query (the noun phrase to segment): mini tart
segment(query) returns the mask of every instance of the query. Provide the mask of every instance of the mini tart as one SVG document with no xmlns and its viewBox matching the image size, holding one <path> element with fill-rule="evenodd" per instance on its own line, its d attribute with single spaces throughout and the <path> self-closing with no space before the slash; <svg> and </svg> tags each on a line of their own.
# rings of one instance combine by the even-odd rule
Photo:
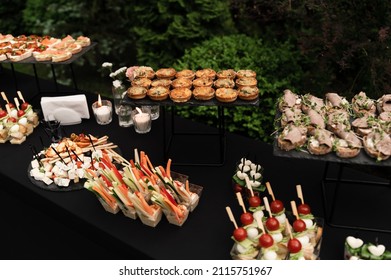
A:
<svg viewBox="0 0 391 280">
<path fill-rule="evenodd" d="M 149 88 L 151 84 L 151 80 L 147 78 L 135 78 L 137 79 L 133 79 L 133 81 L 131 83 L 132 86 L 139 86 L 143 87 L 147 89 Z"/>
<path fill-rule="evenodd" d="M 208 100 L 212 99 L 215 95 L 215 90 L 211 87 L 196 87 L 195 89 L 194 87 L 193 94 L 194 98 L 198 100 Z"/>
<path fill-rule="evenodd" d="M 195 76 L 195 72 L 193 70 L 187 69 L 185 69 L 177 72 L 175 77 L 178 78 L 186 78 L 192 80 L 193 80 Z"/>
<path fill-rule="evenodd" d="M 192 85 L 192 80 L 191 80 L 187 78 L 178 78 L 173 80 L 171 85 L 172 85 L 173 88 L 188 88 L 190 89 Z"/>
<path fill-rule="evenodd" d="M 238 92 L 235 90 L 231 88 L 220 88 L 216 90 L 215 94 L 218 101 L 227 103 L 228 102 L 233 102 L 237 99 L 238 95 Z"/>
<path fill-rule="evenodd" d="M 211 87 L 213 84 L 213 80 L 209 78 L 195 78 L 197 79 L 193 80 L 193 86 L 196 87 L 206 87 L 204 86 Z"/>
<path fill-rule="evenodd" d="M 167 99 L 170 91 L 169 90 L 167 87 L 162 86 L 158 86 L 156 87 L 151 87 L 147 92 L 148 97 L 153 100 L 160 101 Z"/>
<path fill-rule="evenodd" d="M 157 78 L 162 79 L 172 79 L 174 78 L 176 74 L 176 70 L 173 68 L 162 68 L 158 70 L 157 69 L 156 74 L 155 72 Z"/>
<path fill-rule="evenodd" d="M 243 70 L 238 70 L 236 74 L 238 78 L 255 78 L 256 76 L 256 72 L 252 70 L 245 69 Z"/>
<path fill-rule="evenodd" d="M 132 99 L 142 99 L 146 96 L 147 92 L 147 89 L 143 87 L 139 86 L 130 86 L 132 87 L 128 88 L 127 93 L 128 97 Z"/>
<path fill-rule="evenodd" d="M 236 72 L 232 69 L 225 69 L 227 70 L 222 70 L 216 73 L 218 79 L 225 79 L 225 78 L 234 80 L 236 77 Z"/>
<path fill-rule="evenodd" d="M 153 69 L 151 67 L 147 66 L 138 66 L 134 71 L 134 77 L 135 79 L 140 78 L 144 78 L 153 79 L 155 77 L 155 73 Z"/>
<path fill-rule="evenodd" d="M 186 88 L 176 88 L 172 90 L 171 89 L 170 96 L 171 100 L 175 102 L 180 103 L 186 102 L 190 99 L 192 95 L 192 91 L 190 89 Z"/>
<path fill-rule="evenodd" d="M 238 97 L 243 100 L 254 100 L 258 98 L 259 96 L 259 89 L 256 87 L 252 87 L 244 86 L 246 87 L 242 87 L 239 91 L 238 89 Z"/>
<path fill-rule="evenodd" d="M 247 86 L 253 86 L 253 87 L 257 86 L 257 82 L 256 78 L 237 78 L 235 82 L 237 87 L 239 88 Z"/>
<path fill-rule="evenodd" d="M 235 83 L 234 80 L 227 78 L 221 78 L 214 81 L 214 86 L 217 88 L 233 88 L 235 87 Z"/>
<path fill-rule="evenodd" d="M 151 85 L 151 87 L 160 87 L 160 86 L 168 88 L 171 86 L 172 80 L 168 79 L 154 79 L 156 80 L 152 80 Z"/>
<path fill-rule="evenodd" d="M 203 69 L 196 71 L 196 73 L 195 74 L 197 78 L 208 78 L 213 80 L 214 79 L 216 75 L 216 71 L 210 68 L 205 68 L 207 69 Z"/>
</svg>

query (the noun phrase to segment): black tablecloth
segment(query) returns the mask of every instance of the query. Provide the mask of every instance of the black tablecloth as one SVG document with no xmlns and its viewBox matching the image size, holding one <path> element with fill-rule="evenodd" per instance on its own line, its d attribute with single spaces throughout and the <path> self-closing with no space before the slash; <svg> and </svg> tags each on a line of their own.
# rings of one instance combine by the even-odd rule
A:
<svg viewBox="0 0 391 280">
<path fill-rule="evenodd" d="M 23 224 L 28 219 L 56 220 L 51 231 L 49 225 L 45 228 L 48 232 L 37 227 L 29 229 L 38 240 L 31 240 L 31 247 L 25 242 L 19 242 L 20 236 L 25 236 L 19 230 L 2 225 L 8 231 L 1 233 L 3 244 L 19 252 L 22 259 L 33 255 L 25 252 L 37 247 L 37 241 L 45 249 L 32 257 L 45 259 L 58 258 L 93 258 L 190 259 L 230 259 L 229 251 L 233 244 L 231 237 L 233 226 L 226 215 L 225 206 L 231 206 L 238 220 L 241 211 L 231 187 L 231 179 L 237 161 L 245 155 L 264 166 L 266 180 L 270 181 L 276 197 L 284 202 L 289 208 L 289 200 L 297 199 L 295 185 L 301 183 L 306 201 L 312 208 L 315 216 L 323 216 L 320 183 L 325 162 L 273 157 L 273 146 L 234 134 L 227 133 L 227 155 L 225 165 L 218 167 L 196 166 L 175 166 L 172 170 L 188 175 L 191 182 L 204 187 L 200 203 L 182 227 L 171 225 L 163 218 L 156 228 L 147 227 L 138 220 L 132 220 L 119 213 L 115 215 L 105 212 L 93 194 L 86 190 L 70 192 L 50 192 L 38 188 L 31 183 L 26 172 L 31 159 L 30 144 L 41 147 L 40 138 L 47 139 L 40 125 L 22 145 L 0 144 L 1 163 L 0 168 L 0 177 L 4 183 L 0 189 L 21 205 L 6 203 L 0 204 L 2 214 Z M 108 135 L 111 141 L 118 144 L 125 158 L 132 158 L 134 148 L 145 151 L 156 165 L 165 164 L 163 157 L 163 128 L 162 117 L 153 122 L 151 132 L 143 135 L 134 133 L 133 127 L 127 128 L 118 127 L 118 119 L 114 116 L 113 122 L 105 126 L 97 125 L 94 119 L 84 120 L 81 125 L 65 126 L 66 133 L 90 133 L 97 136 Z M 372 242 L 377 236 L 381 242 L 390 248 L 391 244 L 390 235 L 377 233 L 360 232 L 325 227 L 321 259 L 342 259 L 344 239 L 350 234 Z M 207 159 L 213 159 L 214 145 L 210 140 L 207 148 L 199 137 L 187 137 L 173 142 L 174 151 L 171 157 L 174 163 L 177 157 L 201 156 Z M 203 125 L 175 117 L 176 125 L 179 129 L 188 129 L 199 131 L 212 129 Z M 73 247 L 74 255 L 64 256 L 61 251 L 56 250 L 56 245 L 63 242 Z M 390 199 L 381 194 L 383 214 L 386 215 Z M 67 238 L 60 234 L 58 239 L 54 238 L 57 229 L 66 228 L 69 234 Z M 389 217 L 371 213 L 374 218 L 389 223 Z M 0 250 L 0 258 L 7 259 L 6 250 Z M 96 96 L 88 95 L 89 104 L 96 100 Z M 342 211 L 351 208 L 347 203 L 342 203 Z M 13 207 L 25 209 L 26 211 L 13 211 Z M 359 202 L 364 205 L 363 199 L 371 199 L 364 195 Z M 98 250 L 87 251 L 92 247 Z M 35 98 L 36 107 L 39 100 Z M 29 231 L 25 235 L 29 238 Z M 102 248 L 101 255 L 98 248 Z M 22 248 L 17 244 L 23 244 Z"/>
</svg>

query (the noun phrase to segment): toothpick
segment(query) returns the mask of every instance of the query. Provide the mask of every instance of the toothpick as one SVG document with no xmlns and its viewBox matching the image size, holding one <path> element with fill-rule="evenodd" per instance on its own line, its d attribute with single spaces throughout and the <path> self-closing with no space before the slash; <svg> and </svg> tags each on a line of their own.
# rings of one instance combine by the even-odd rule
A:
<svg viewBox="0 0 391 280">
<path fill-rule="evenodd" d="M 269 195 L 271 195 L 273 201 L 275 201 L 274 193 L 273 192 L 271 186 L 269 182 L 266 182 L 266 185 Z"/>
<path fill-rule="evenodd" d="M 244 204 L 242 196 L 240 192 L 237 192 L 236 194 L 239 204 L 242 208 L 244 213 L 246 213 L 246 208 Z"/>
<path fill-rule="evenodd" d="M 5 105 L 6 109 L 6 110 L 9 116 L 11 115 L 11 110 L 8 103 Z"/>
<path fill-rule="evenodd" d="M 272 217 L 272 213 L 269 205 L 268 198 L 266 197 L 263 198 L 264 202 L 265 208 L 269 214 L 269 217 Z"/>
<path fill-rule="evenodd" d="M 188 179 L 187 181 L 186 179 L 185 186 L 186 190 L 190 195 L 189 183 Z"/>
<path fill-rule="evenodd" d="M 227 212 L 230 220 L 234 225 L 235 229 L 239 228 L 238 227 L 235 219 L 229 206 L 227 206 L 226 209 Z"/>
<path fill-rule="evenodd" d="M 301 185 L 296 185 L 296 188 L 298 196 L 300 199 L 302 204 L 304 204 L 304 199 L 302 191 Z"/>
<path fill-rule="evenodd" d="M 255 215 L 256 217 L 253 218 L 257 221 L 256 222 L 259 229 L 260 228 L 263 234 L 264 233 L 266 232 L 264 226 L 262 222 L 262 219 L 259 219 L 259 217 Z"/>
<path fill-rule="evenodd" d="M 292 211 L 293 213 L 297 220 L 298 218 L 299 220 L 299 217 L 297 209 L 296 203 L 295 201 L 291 201 L 291 205 Z"/>
<path fill-rule="evenodd" d="M 21 91 L 17 91 L 17 93 L 19 97 L 22 101 L 24 103 L 25 103 L 25 99 L 24 99 L 22 94 Z"/>
<path fill-rule="evenodd" d="M 290 237 L 290 239 L 293 239 L 293 236 L 290 224 L 289 223 L 288 219 L 286 219 L 286 228 Z"/>
<path fill-rule="evenodd" d="M 254 195 L 252 188 L 251 183 L 248 177 L 245 177 L 246 185 L 246 187 L 250 190 L 251 196 L 255 196 Z"/>
<path fill-rule="evenodd" d="M 16 106 L 18 111 L 20 110 L 19 106 L 20 106 L 19 100 L 15 97 L 14 100 Z"/>
<path fill-rule="evenodd" d="M 1 95 L 4 101 L 6 101 L 7 105 L 9 102 L 6 95 L 5 96 L 5 92 L 1 92 Z"/>
</svg>

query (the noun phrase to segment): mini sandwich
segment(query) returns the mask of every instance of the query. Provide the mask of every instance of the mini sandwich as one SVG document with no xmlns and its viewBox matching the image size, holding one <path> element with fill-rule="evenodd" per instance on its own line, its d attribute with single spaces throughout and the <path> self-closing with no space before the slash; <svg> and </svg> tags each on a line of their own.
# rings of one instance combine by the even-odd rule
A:
<svg viewBox="0 0 391 280">
<path fill-rule="evenodd" d="M 278 103 L 278 107 L 281 112 L 282 112 L 287 108 L 297 107 L 299 110 L 301 106 L 301 99 L 299 96 L 288 89 L 287 89 L 285 90 L 284 91 L 283 96 L 280 97 Z"/>
<path fill-rule="evenodd" d="M 283 130 L 279 136 L 278 135 L 277 143 L 280 149 L 287 151 L 295 149 L 300 147 L 304 145 L 307 139 L 307 128 L 303 126 L 296 126 L 293 124 L 288 124 Z"/>
<path fill-rule="evenodd" d="M 367 97 L 365 92 L 361 91 L 361 92 L 354 96 L 352 100 L 352 108 L 354 113 L 359 117 L 367 115 L 374 115 L 376 112 L 376 108 L 375 101 Z"/>
<path fill-rule="evenodd" d="M 369 156 L 374 158 L 378 161 L 380 161 L 387 160 L 391 155 L 391 139 L 390 135 L 379 129 L 374 129 L 372 132 L 365 136 L 364 135 L 363 141 L 364 149 Z"/>
</svg>

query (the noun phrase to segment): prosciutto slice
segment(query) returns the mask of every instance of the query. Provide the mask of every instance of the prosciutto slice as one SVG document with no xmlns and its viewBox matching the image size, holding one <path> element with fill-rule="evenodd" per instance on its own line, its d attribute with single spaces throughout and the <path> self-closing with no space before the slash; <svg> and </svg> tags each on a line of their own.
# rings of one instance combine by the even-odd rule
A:
<svg viewBox="0 0 391 280">
<path fill-rule="evenodd" d="M 289 141 L 293 144 L 297 144 L 303 141 L 303 136 L 305 136 L 307 132 L 307 129 L 304 127 L 300 127 L 292 125 L 288 125 L 284 130 L 282 134 L 283 134 L 283 139 L 287 141 Z"/>
<path fill-rule="evenodd" d="M 343 105 L 347 103 L 345 98 L 342 97 L 336 93 L 326 93 L 326 99 L 332 107 L 339 108 L 343 108 Z"/>
<path fill-rule="evenodd" d="M 316 129 L 311 132 L 311 135 L 315 137 L 315 138 L 319 143 L 321 145 L 325 145 L 329 147 L 332 147 L 333 145 L 333 133 L 325 129 Z"/>
<path fill-rule="evenodd" d="M 391 112 L 391 94 L 387 94 L 385 95 L 384 95 L 380 98 L 378 100 L 377 108 L 380 113 L 385 112 Z"/>
<path fill-rule="evenodd" d="M 311 124 L 317 127 L 324 129 L 325 127 L 325 122 L 321 114 L 320 114 L 316 111 L 312 109 L 310 109 L 307 114 L 309 116 Z"/>
<path fill-rule="evenodd" d="M 308 113 L 309 110 L 312 109 L 321 114 L 324 112 L 325 105 L 323 99 L 317 97 L 311 94 L 305 94 L 303 97 L 303 102 L 302 109 L 304 113 Z"/>
</svg>

